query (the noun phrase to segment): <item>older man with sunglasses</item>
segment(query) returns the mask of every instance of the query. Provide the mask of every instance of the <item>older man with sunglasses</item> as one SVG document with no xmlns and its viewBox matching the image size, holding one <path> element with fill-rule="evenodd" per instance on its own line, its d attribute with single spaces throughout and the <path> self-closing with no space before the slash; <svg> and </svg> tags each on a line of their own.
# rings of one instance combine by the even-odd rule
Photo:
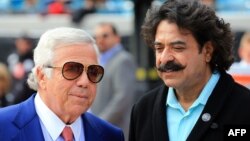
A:
<svg viewBox="0 0 250 141">
<path fill-rule="evenodd" d="M 35 66 L 32 71 L 28 80 L 29 86 L 35 90 L 37 90 L 37 94 L 35 94 L 25 101 L 19 104 L 0 109 L 0 140 L 3 141 L 64 141 L 123 141 L 124 137 L 122 131 L 107 122 L 100 119 L 90 113 L 86 112 L 94 101 L 96 93 L 96 84 L 102 79 L 104 72 L 103 67 L 99 66 L 97 61 L 98 49 L 92 37 L 82 30 L 71 28 L 62 27 L 49 30 L 42 35 L 38 44 L 34 51 L 34 56 Z"/>
</svg>

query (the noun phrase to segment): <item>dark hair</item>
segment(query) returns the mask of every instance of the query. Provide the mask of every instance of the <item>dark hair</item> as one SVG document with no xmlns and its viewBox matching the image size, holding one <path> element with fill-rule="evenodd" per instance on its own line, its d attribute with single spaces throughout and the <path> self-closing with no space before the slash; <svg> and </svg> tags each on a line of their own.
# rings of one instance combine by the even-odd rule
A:
<svg viewBox="0 0 250 141">
<path fill-rule="evenodd" d="M 141 33 L 148 46 L 153 47 L 153 43 L 155 39 L 156 30 L 159 24 L 162 20 L 166 20 L 172 23 L 176 23 L 180 29 L 186 29 L 190 31 L 196 40 L 199 44 L 199 50 L 201 51 L 204 45 L 207 41 L 211 41 L 214 48 L 214 50 L 210 65 L 212 71 L 217 70 L 221 72 L 227 70 L 231 65 L 234 61 L 232 51 L 233 42 L 233 38 L 231 30 L 229 24 L 224 22 L 223 19 L 218 18 L 215 14 L 214 10 L 198 1 L 194 0 L 168 0 L 159 8 L 152 7 L 148 11 L 145 20 L 144 24 L 142 25 L 142 29 Z"/>
<path fill-rule="evenodd" d="M 98 25 L 105 26 L 110 26 L 113 34 L 115 35 L 119 35 L 118 34 L 117 30 L 114 24 L 110 22 L 102 22 Z"/>
</svg>

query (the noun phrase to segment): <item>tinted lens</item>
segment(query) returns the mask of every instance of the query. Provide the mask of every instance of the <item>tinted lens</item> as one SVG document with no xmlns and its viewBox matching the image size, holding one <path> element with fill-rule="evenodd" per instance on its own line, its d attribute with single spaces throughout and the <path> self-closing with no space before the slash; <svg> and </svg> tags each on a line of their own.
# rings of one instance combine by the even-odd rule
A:
<svg viewBox="0 0 250 141">
<path fill-rule="evenodd" d="M 70 80 L 76 79 L 78 77 L 82 74 L 84 67 L 81 63 L 72 62 L 68 62 L 64 64 L 62 71 L 62 73 L 65 79 Z"/>
<path fill-rule="evenodd" d="M 103 67 L 102 67 L 98 65 L 90 65 L 87 70 L 87 75 L 90 81 L 94 83 L 96 83 L 100 82 L 104 74 L 104 70 Z"/>
</svg>

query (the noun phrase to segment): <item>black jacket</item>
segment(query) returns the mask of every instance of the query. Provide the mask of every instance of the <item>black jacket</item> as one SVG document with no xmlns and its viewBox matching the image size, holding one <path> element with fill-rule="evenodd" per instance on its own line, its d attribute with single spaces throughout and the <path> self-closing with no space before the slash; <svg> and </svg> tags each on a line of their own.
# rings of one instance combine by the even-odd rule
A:
<svg viewBox="0 0 250 141">
<path fill-rule="evenodd" d="M 186 141 L 220 141 L 224 140 L 223 133 L 225 125 L 240 125 L 238 124 L 250 125 L 250 91 L 246 88 L 238 84 L 233 80 L 231 76 L 225 73 L 222 73 L 220 78 L 212 93 L 207 102 L 197 122 L 188 137 Z M 150 91 L 135 104 L 132 111 L 131 117 L 130 130 L 129 141 L 169 141 L 168 132 L 166 118 L 166 99 L 168 92 L 168 87 L 163 85 Z M 202 116 L 204 113 L 208 113 L 211 115 L 211 119 L 205 123 L 202 119 Z M 181 136 L 181 132 L 179 135 Z"/>
</svg>

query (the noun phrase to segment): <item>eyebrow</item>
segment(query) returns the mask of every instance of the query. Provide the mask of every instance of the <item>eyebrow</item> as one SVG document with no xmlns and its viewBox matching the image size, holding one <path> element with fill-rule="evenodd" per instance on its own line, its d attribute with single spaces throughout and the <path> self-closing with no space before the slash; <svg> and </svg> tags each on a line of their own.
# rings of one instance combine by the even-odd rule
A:
<svg viewBox="0 0 250 141">
<path fill-rule="evenodd" d="M 158 41 L 154 41 L 153 44 L 154 45 L 162 45 L 164 44 Z"/>
<path fill-rule="evenodd" d="M 179 45 L 185 45 L 187 44 L 183 41 L 177 40 L 179 41 L 170 42 L 169 44 L 170 46 Z M 158 41 L 154 41 L 153 45 L 164 45 L 164 44 Z"/>
<path fill-rule="evenodd" d="M 187 44 L 183 41 L 177 40 L 179 41 L 175 41 L 168 44 L 172 46 L 177 45 L 185 45 Z"/>
</svg>

